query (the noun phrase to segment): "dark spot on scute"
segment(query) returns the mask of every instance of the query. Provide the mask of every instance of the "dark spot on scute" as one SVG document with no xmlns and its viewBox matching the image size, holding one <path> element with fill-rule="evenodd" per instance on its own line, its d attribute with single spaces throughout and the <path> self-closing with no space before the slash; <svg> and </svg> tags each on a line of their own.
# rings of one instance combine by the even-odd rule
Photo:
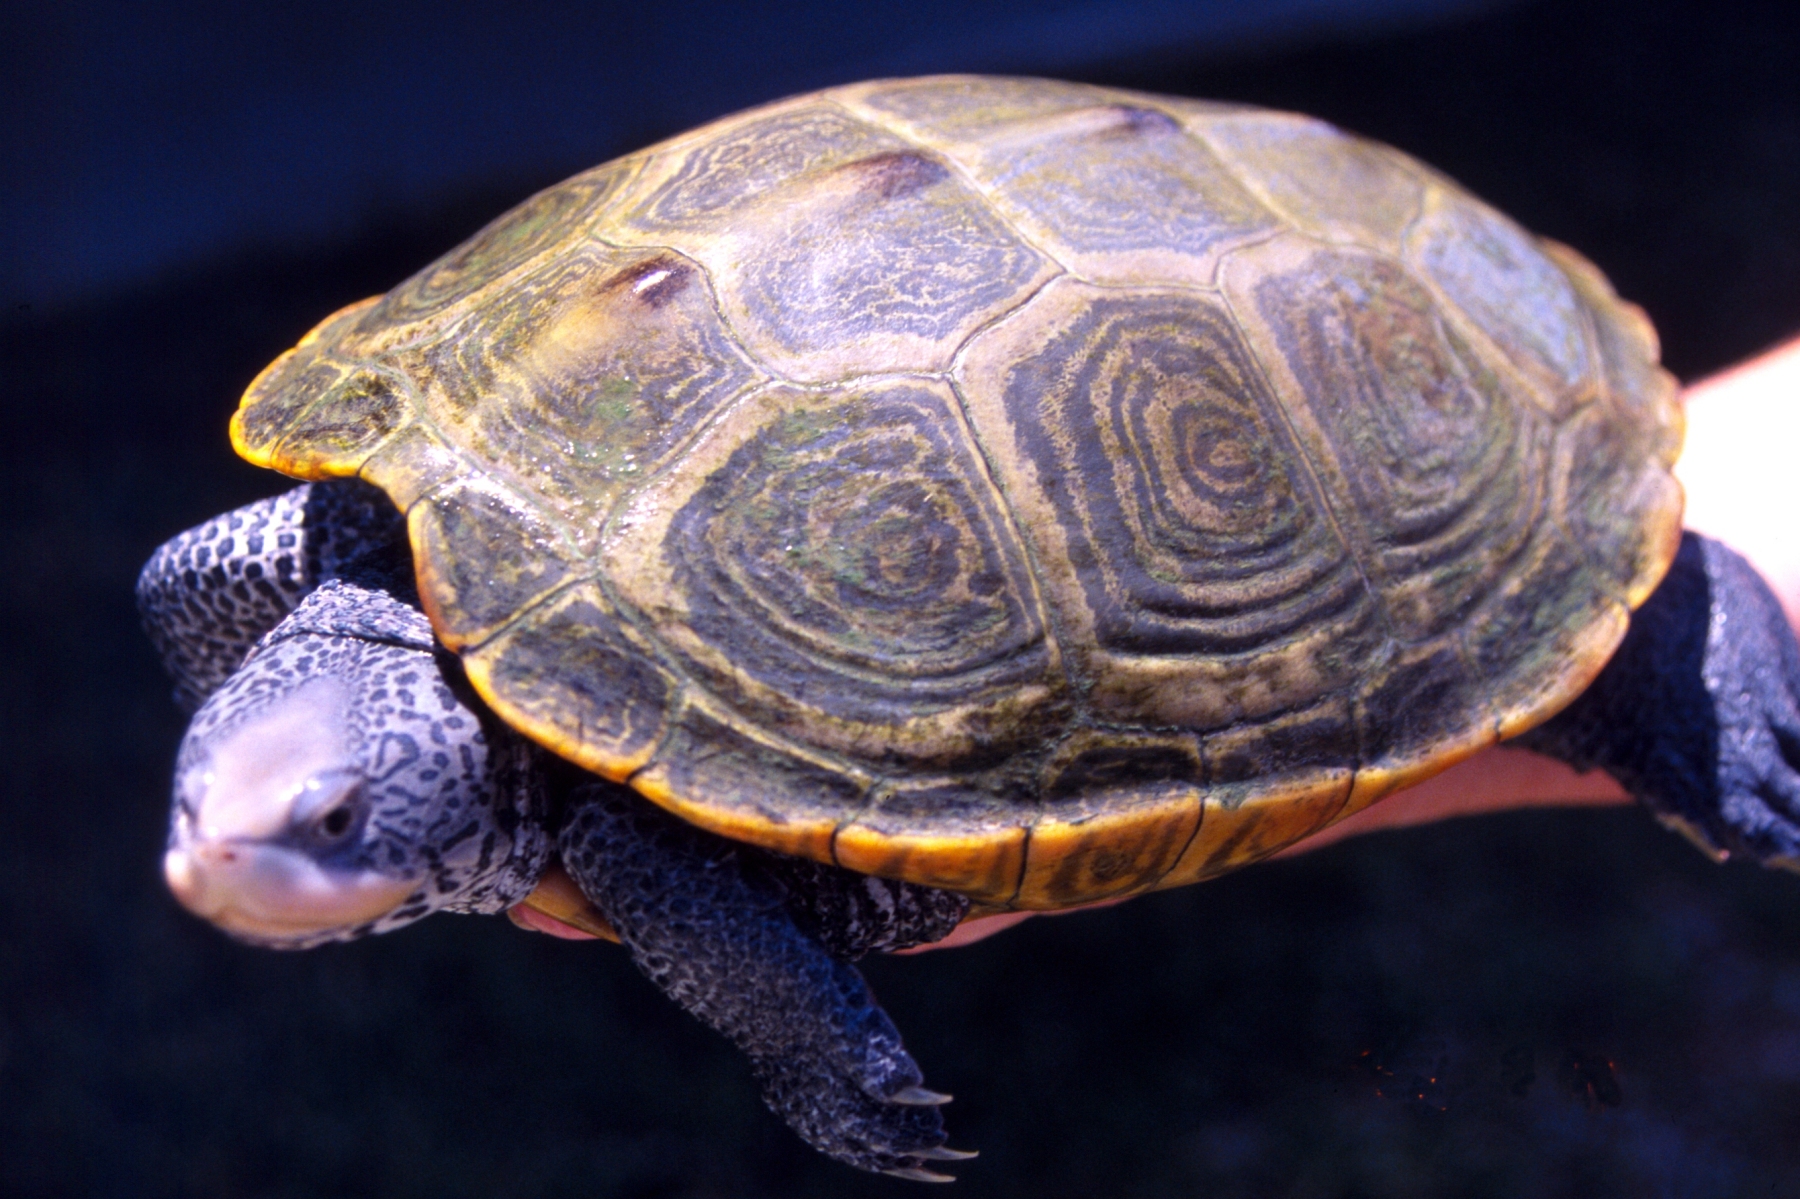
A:
<svg viewBox="0 0 1800 1199">
<path fill-rule="evenodd" d="M 853 161 L 839 169 L 855 173 L 858 188 L 885 200 L 908 196 L 943 181 L 949 173 L 946 167 L 934 159 L 913 151 L 889 151 Z"/>
<path fill-rule="evenodd" d="M 1106 139 L 1117 139 L 1132 137 L 1166 136 L 1180 131 L 1180 124 L 1167 114 L 1157 110 L 1120 105 L 1112 108 L 1109 115 L 1114 117 L 1106 126 L 1096 132 L 1095 136 Z"/>
<path fill-rule="evenodd" d="M 653 310 L 662 308 L 679 296 L 691 284 L 694 271 L 690 265 L 674 257 L 655 257 L 626 269 L 607 281 L 605 290 L 624 290 L 636 301 Z"/>
<path fill-rule="evenodd" d="M 1005 577 L 996 571 L 981 571 L 969 576 L 968 586 L 971 593 L 985 598 L 998 594 L 1005 586 Z"/>
</svg>

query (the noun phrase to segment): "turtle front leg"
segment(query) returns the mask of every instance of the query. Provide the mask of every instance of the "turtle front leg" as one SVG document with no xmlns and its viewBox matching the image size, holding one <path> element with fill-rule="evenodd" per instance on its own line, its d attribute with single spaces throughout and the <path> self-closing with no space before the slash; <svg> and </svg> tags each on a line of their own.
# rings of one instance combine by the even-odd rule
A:
<svg viewBox="0 0 1800 1199">
<path fill-rule="evenodd" d="M 830 956 L 819 939 L 802 930 L 788 910 L 785 886 L 759 864 L 757 852 L 690 826 L 623 788 L 597 781 L 576 787 L 560 842 L 563 864 L 611 922 L 641 970 L 682 1007 L 727 1037 L 749 1057 L 769 1107 L 814 1148 L 851 1166 L 919 1180 L 948 1181 L 925 1164 L 970 1156 L 947 1148 L 939 1105 L 949 1098 L 923 1089 L 921 1072 L 856 969 Z"/>
<path fill-rule="evenodd" d="M 1741 853 L 1771 865 L 1800 870 L 1800 645 L 1771 589 L 1743 558 L 1719 542 L 1687 532 L 1667 578 L 1633 617 L 1627 637 L 1594 684 L 1563 713 L 1519 739 L 1521 744 L 1582 769 L 1604 768 L 1659 817 L 1717 859 Z"/>
<path fill-rule="evenodd" d="M 228 512 L 174 537 L 157 549 L 140 572 L 135 593 L 144 627 L 176 686 L 175 701 L 191 714 L 242 664 L 252 648 L 324 581 L 340 577 L 411 599 L 413 589 L 403 518 L 377 489 L 355 479 L 303 485 Z"/>
</svg>

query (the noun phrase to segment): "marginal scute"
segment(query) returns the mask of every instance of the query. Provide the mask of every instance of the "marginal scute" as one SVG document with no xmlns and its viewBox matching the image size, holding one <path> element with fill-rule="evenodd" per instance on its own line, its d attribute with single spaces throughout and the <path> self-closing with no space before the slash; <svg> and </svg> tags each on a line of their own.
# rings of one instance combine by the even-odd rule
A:
<svg viewBox="0 0 1800 1199">
<path fill-rule="evenodd" d="M 1344 815 L 1354 777 L 1348 768 L 1325 765 L 1287 776 L 1265 777 L 1249 782 L 1209 787 L 1200 826 L 1173 867 L 1158 882 L 1157 889 L 1180 886 L 1210 878 L 1261 859 L 1321 829 Z"/>
<path fill-rule="evenodd" d="M 259 375 L 231 420 L 231 438 L 239 453 L 255 464 L 275 468 L 275 450 L 281 439 L 304 413 L 348 372 L 345 366 L 303 347 L 287 351 Z"/>
<path fill-rule="evenodd" d="M 282 464 L 288 459 L 277 459 L 277 447 L 311 408 L 350 372 L 352 367 L 329 353 L 339 338 L 380 300 L 374 296 L 338 310 L 308 332 L 294 348 L 280 355 L 251 382 L 230 422 L 233 447 L 249 461 L 293 474 L 299 473 Z M 330 462 L 329 452 L 319 452 L 307 444 L 307 430 L 302 426 L 290 452 L 308 463 Z M 321 470 L 316 477 L 353 473 L 354 467 Z"/>
<path fill-rule="evenodd" d="M 907 380 L 815 393 L 776 388 L 738 405 L 691 447 L 681 467 L 640 492 L 604 548 L 604 561 L 620 595 L 640 611 L 698 679 L 750 719 L 762 720 L 799 742 L 868 759 L 945 763 L 1001 756 L 1059 727 L 1062 683 L 1021 548 L 943 385 Z"/>
<path fill-rule="evenodd" d="M 508 723 L 569 760 L 617 782 L 649 761 L 680 691 L 678 681 L 658 663 L 653 649 L 624 624 L 597 585 L 588 582 L 569 588 L 462 656 L 471 683 Z"/>
<path fill-rule="evenodd" d="M 1527 560 L 1505 578 L 1467 624 L 1462 637 L 1483 682 L 1482 694 L 1501 736 L 1513 736 L 1560 710 L 1591 682 L 1624 635 L 1627 614 L 1615 578 L 1608 578 L 1595 566 L 1593 556 L 1575 548 L 1553 522 L 1539 527 Z"/>
<path fill-rule="evenodd" d="M 1680 538 L 1681 488 L 1655 453 L 1656 428 L 1625 419 L 1617 405 L 1595 405 L 1581 413 L 1560 432 L 1557 449 L 1554 507 L 1559 522 L 1573 544 L 1581 546 L 1595 573 L 1606 580 L 1609 592 L 1633 607 L 1645 599 L 1671 563 Z"/>
<path fill-rule="evenodd" d="M 1204 810 L 1198 828 L 1177 859 L 1154 884 L 1158 888 L 1193 882 L 1259 859 L 1341 817 L 1359 757 L 1359 734 L 1349 702 L 1340 696 L 1261 720 L 1249 720 L 1208 734 L 1201 740 L 1207 771 Z"/>
<path fill-rule="evenodd" d="M 973 778 L 951 778 L 878 791 L 873 801 L 854 820 L 840 827 L 833 841 L 833 860 L 847 869 L 959 891 L 992 906 L 1009 906 L 1017 893 L 1024 868 L 1031 795 L 1022 787 L 990 787 Z"/>
<path fill-rule="evenodd" d="M 316 401 L 292 420 L 270 456 L 270 464 L 284 473 L 303 478 L 342 477 L 353 473 L 398 429 L 413 418 L 414 410 L 410 381 L 398 373 L 369 366 L 361 366 L 342 372 Z"/>
<path fill-rule="evenodd" d="M 1388 257 L 1294 243 L 1259 247 L 1227 263 L 1226 293 L 1273 352 L 1264 356 L 1309 458 L 1319 469 L 1397 636 L 1410 643 L 1436 637 L 1453 627 L 1506 569 L 1541 513 L 1550 438 L 1549 421 L 1482 360 L 1446 320 L 1426 288 Z"/>
<path fill-rule="evenodd" d="M 1684 430 L 1684 411 L 1676 379 L 1659 365 L 1659 341 L 1654 327 L 1641 307 L 1620 299 L 1599 269 L 1569 247 L 1543 240 L 1540 247 L 1566 272 L 1591 316 L 1599 345 L 1607 399 L 1621 420 L 1644 429 L 1653 458 L 1665 468 L 1672 467 L 1680 454 Z"/>
<path fill-rule="evenodd" d="M 636 789 L 697 825 L 726 836 L 753 841 L 775 851 L 830 862 L 832 839 L 837 827 L 858 813 L 873 782 L 871 777 L 752 732 L 698 702 L 688 702 L 654 760 L 630 780 Z"/>
<path fill-rule="evenodd" d="M 1346 134 L 1322 121 L 1294 114 L 1251 111 L 1197 114 L 1188 126 L 1236 168 L 1237 175 L 1306 232 L 1323 239 L 1397 250 L 1403 232 L 1420 210 L 1425 186 L 1390 149 Z"/>
<path fill-rule="evenodd" d="M 1045 807 L 1032 824 L 1023 879 L 1012 907 L 1050 909 L 1138 892 L 1153 887 L 1173 866 L 1196 833 L 1204 805 L 1205 770 L 1197 739 L 1190 734 L 1150 734 L 1098 729 L 1081 731 L 1060 746 L 1045 767 L 1040 788 Z"/>
</svg>

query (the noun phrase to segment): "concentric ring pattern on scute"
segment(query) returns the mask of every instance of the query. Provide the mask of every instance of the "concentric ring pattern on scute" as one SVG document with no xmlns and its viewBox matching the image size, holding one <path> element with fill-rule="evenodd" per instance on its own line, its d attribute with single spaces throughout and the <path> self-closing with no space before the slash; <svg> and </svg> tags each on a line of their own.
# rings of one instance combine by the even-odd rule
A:
<svg viewBox="0 0 1800 1199">
<path fill-rule="evenodd" d="M 952 390 L 942 382 L 897 380 L 817 392 L 775 387 L 734 408 L 690 448 L 682 463 L 636 496 L 606 548 L 606 569 L 623 599 L 654 622 L 657 633 L 710 692 L 789 736 L 868 761 L 924 764 L 948 769 L 1011 756 L 1026 742 L 1059 732 L 1056 717 L 1028 710 L 1054 707 L 1063 680 L 1044 630 L 1022 553 L 959 417 Z"/>
<path fill-rule="evenodd" d="M 1289 114 L 1039 81 L 943 77 L 836 88 L 729 118 L 542 192 L 392 292 L 334 315 L 255 380 L 233 424 L 246 457 L 307 478 L 362 473 L 407 509 L 422 591 L 437 630 L 498 714 L 548 747 L 724 834 L 865 870 L 960 889 L 993 906 L 1054 907 L 1199 879 L 1261 856 L 1554 712 L 1590 682 L 1672 557 L 1679 526 L 1679 408 L 1647 322 L 1572 251 L 1542 243 L 1405 156 Z"/>
</svg>

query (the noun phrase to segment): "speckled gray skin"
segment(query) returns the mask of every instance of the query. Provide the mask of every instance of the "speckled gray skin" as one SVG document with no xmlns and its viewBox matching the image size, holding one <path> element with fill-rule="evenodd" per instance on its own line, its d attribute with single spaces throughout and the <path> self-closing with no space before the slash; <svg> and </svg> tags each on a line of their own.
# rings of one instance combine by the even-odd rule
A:
<svg viewBox="0 0 1800 1199">
<path fill-rule="evenodd" d="M 932 1177 L 924 1162 L 964 1156 L 942 1148 L 945 1137 L 938 1096 L 922 1089 L 923 1076 L 858 973 L 798 927 L 786 904 L 786 889 L 771 877 L 764 854 L 695 829 L 617 786 L 596 781 L 578 787 L 560 838 L 563 861 L 591 899 L 608 915 L 642 972 L 690 1012 L 728 1037 L 751 1061 L 769 1106 L 814 1148 L 850 1165 L 922 1179 Z M 948 922 L 923 932 L 942 935 L 955 925 L 956 912 Z"/>
<path fill-rule="evenodd" d="M 236 670 L 252 647 L 325 580 L 344 579 L 387 590 L 406 600 L 416 599 L 407 560 L 404 521 L 381 492 L 363 483 L 353 481 L 320 485 L 308 484 L 224 514 L 169 540 L 155 552 L 139 574 L 136 597 L 146 631 L 176 685 L 176 703 L 191 713 Z"/>
<path fill-rule="evenodd" d="M 834 957 L 853 962 L 873 952 L 892 952 L 939 940 L 949 934 L 968 912 L 969 901 L 960 894 L 862 874 L 805 859 L 758 851 L 746 860 L 780 887 L 797 922 Z"/>
<path fill-rule="evenodd" d="M 171 848 L 191 836 L 216 749 L 290 701 L 326 694 L 319 708 L 343 723 L 347 770 L 360 779 L 333 825 L 298 820 L 266 840 L 340 873 L 376 872 L 417 885 L 379 917 L 301 935 L 232 934 L 273 948 L 297 948 L 394 929 L 434 911 L 497 912 L 523 898 L 543 875 L 559 828 L 569 873 L 616 926 L 644 972 L 683 1007 L 733 1040 L 753 1061 L 770 1106 L 812 1145 L 850 1165 L 916 1179 L 942 1179 L 925 1164 L 968 1156 L 945 1148 L 939 1096 L 920 1087 L 921 1073 L 848 959 L 939 939 L 955 927 L 969 907 L 964 897 L 761 852 L 691 828 L 625 790 L 560 765 L 488 714 L 415 605 L 402 526 L 383 496 L 358 482 L 310 484 L 208 522 L 159 548 L 139 579 L 140 610 L 184 701 L 200 705 L 178 757 Z"/>
</svg>

